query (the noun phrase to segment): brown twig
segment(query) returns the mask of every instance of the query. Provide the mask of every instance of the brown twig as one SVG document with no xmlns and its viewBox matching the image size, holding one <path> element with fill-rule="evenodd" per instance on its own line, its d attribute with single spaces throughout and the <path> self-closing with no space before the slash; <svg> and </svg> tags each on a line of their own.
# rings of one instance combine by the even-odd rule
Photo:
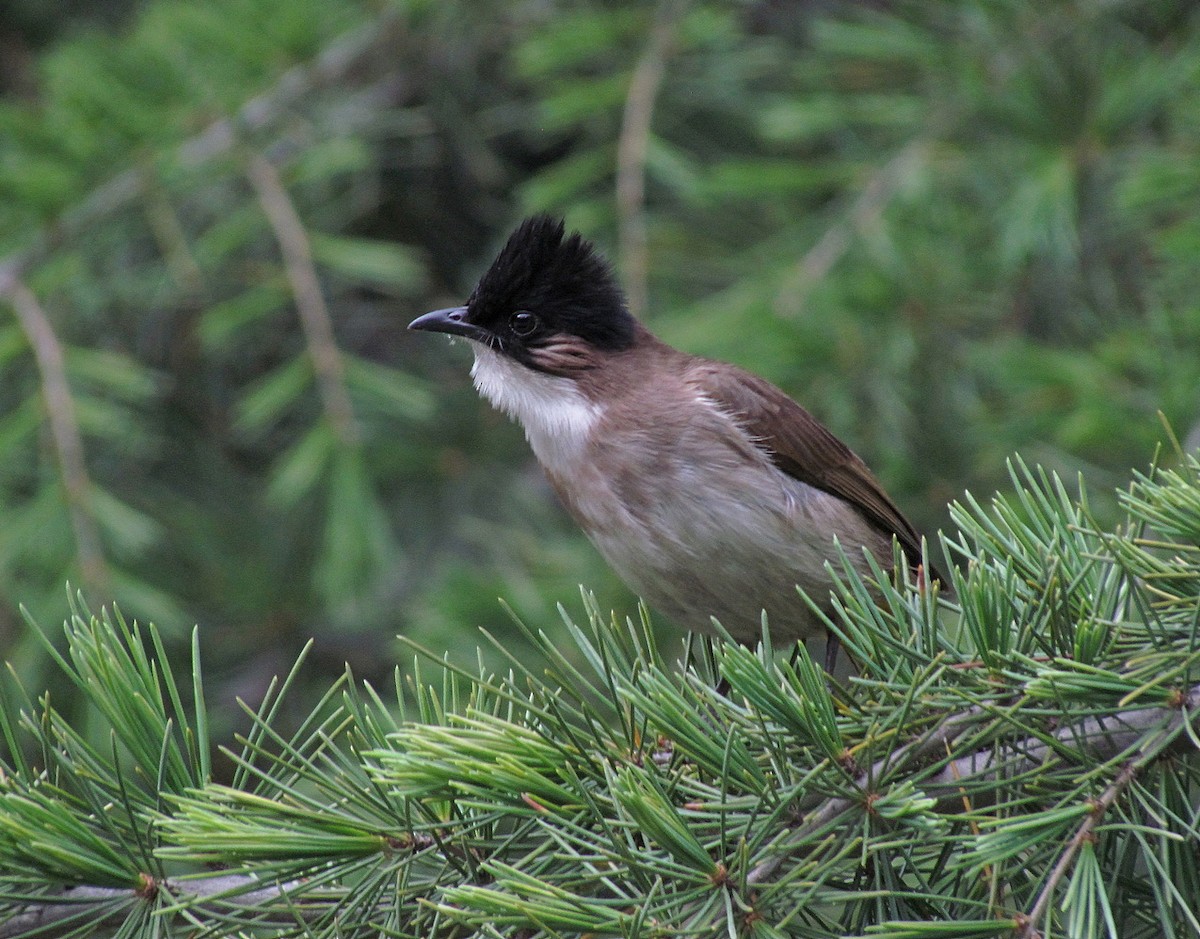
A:
<svg viewBox="0 0 1200 939">
<path fill-rule="evenodd" d="M 278 242 L 313 366 L 323 410 L 339 443 L 344 447 L 356 448 L 362 437 L 345 382 L 344 365 L 334 334 L 331 318 L 312 259 L 311 244 L 305 227 L 274 165 L 262 154 L 252 153 L 247 160 L 247 175 Z"/>
<path fill-rule="evenodd" d="M 41 382 L 41 393 L 56 455 L 72 527 L 81 577 L 87 587 L 100 590 L 108 583 L 108 572 L 92 502 L 92 486 L 87 469 L 83 441 L 67 376 L 64 351 L 46 313 L 36 296 L 18 277 L 0 272 L 0 294 L 10 302 L 33 352 Z"/>
<path fill-rule="evenodd" d="M 647 241 L 645 217 L 645 188 L 646 164 L 655 102 L 665 74 L 666 64 L 675 36 L 675 29 L 681 5 L 677 2 L 667 2 L 662 5 L 648 40 L 636 64 L 627 93 L 617 148 L 616 196 L 618 229 L 618 253 L 630 311 L 638 318 L 645 314 L 648 298 L 648 274 Z"/>
<path fill-rule="evenodd" d="M 1023 919 L 1016 932 L 1018 939 L 1041 939 L 1042 934 L 1036 926 L 1045 915 L 1060 882 L 1074 864 L 1077 854 L 1084 844 L 1093 836 L 1092 832 L 1107 810 L 1137 776 L 1137 764 L 1132 762 L 1125 765 L 1105 792 L 1092 804 L 1091 809 L 1067 845 L 1048 878 L 1034 905 Z"/>
</svg>

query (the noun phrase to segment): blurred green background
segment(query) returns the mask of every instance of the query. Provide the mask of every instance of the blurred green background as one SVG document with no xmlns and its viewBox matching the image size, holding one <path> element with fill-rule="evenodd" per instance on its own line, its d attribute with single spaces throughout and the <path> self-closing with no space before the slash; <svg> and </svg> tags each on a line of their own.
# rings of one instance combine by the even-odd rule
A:
<svg viewBox="0 0 1200 939">
<path fill-rule="evenodd" d="M 520 655 L 521 641 L 496 598 L 503 596 L 532 627 L 556 629 L 558 602 L 579 613 L 578 583 L 596 589 L 603 607 L 632 613 L 633 602 L 555 504 L 517 429 L 475 397 L 465 348 L 404 331 L 415 314 L 462 301 L 512 224 L 534 209 L 561 213 L 617 260 L 636 312 L 673 345 L 740 363 L 780 384 L 861 452 L 920 528 L 935 531 L 964 487 L 982 496 L 1007 486 L 1005 458 L 1014 451 L 1067 475 L 1086 474 L 1100 516 L 1115 519 L 1106 493 L 1152 459 L 1163 413 L 1182 437 L 1200 418 L 1200 8 L 1190 0 L 1101 0 L 557 2 L 553 0 L 16 0 L 0 17 L 0 649 L 30 688 L 41 688 L 46 658 L 18 613 L 21 603 L 51 631 L 67 612 L 67 581 L 97 606 L 115 601 L 128 616 L 156 622 L 181 649 L 198 622 L 213 702 L 257 697 L 312 636 L 314 679 L 344 667 L 378 680 L 399 660 L 398 633 L 470 662 L 484 626 Z"/>
</svg>

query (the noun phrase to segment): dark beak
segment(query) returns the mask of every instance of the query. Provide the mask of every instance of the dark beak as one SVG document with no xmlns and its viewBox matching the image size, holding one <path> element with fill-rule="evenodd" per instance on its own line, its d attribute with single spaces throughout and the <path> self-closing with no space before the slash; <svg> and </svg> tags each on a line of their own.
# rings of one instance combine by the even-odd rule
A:
<svg viewBox="0 0 1200 939">
<path fill-rule="evenodd" d="M 478 326 L 468 323 L 466 319 L 468 307 L 454 307 L 432 311 L 425 314 L 412 321 L 407 328 L 411 330 L 417 330 L 437 332 L 474 338 L 479 338 L 482 331 Z"/>
</svg>

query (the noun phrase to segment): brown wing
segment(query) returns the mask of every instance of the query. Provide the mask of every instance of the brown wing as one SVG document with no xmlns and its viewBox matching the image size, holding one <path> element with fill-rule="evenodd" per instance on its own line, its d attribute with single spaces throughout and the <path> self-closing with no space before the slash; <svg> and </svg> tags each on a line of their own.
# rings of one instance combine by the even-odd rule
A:
<svg viewBox="0 0 1200 939">
<path fill-rule="evenodd" d="M 695 367 L 691 377 L 701 391 L 734 417 L 767 453 L 778 468 L 802 482 L 844 499 L 859 510 L 871 523 L 886 533 L 894 533 L 912 566 L 921 563 L 920 537 L 861 459 L 808 412 L 772 384 L 747 372 L 722 364 L 706 362 Z M 935 570 L 929 570 L 930 577 L 941 579 Z"/>
</svg>

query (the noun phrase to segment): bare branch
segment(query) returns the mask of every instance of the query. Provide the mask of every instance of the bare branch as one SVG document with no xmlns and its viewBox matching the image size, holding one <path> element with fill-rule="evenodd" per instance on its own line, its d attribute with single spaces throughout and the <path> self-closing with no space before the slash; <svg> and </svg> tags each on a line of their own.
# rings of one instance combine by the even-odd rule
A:
<svg viewBox="0 0 1200 939">
<path fill-rule="evenodd" d="M 635 67 L 627 93 L 617 148 L 616 194 L 618 229 L 618 252 L 630 310 L 637 318 L 645 314 L 648 297 L 648 262 L 646 246 L 645 201 L 645 170 L 655 102 L 665 74 L 666 61 L 673 43 L 680 6 L 678 2 L 668 2 L 663 5 L 643 51 Z"/>
<path fill-rule="evenodd" d="M 81 577 L 88 587 L 97 590 L 104 588 L 108 581 L 108 571 L 92 504 L 91 483 L 86 466 L 83 441 L 67 376 L 64 351 L 45 311 L 32 291 L 17 277 L 0 271 L 0 294 L 10 302 L 34 354 L 41 381 L 41 392 L 62 481 L 73 532 Z"/>
<path fill-rule="evenodd" d="M 248 158 L 247 175 L 279 243 L 289 281 L 312 361 L 323 409 L 339 443 L 346 447 L 358 447 L 361 436 L 345 381 L 343 361 L 335 339 L 331 318 L 312 259 L 310 240 L 302 221 L 274 165 L 262 155 L 255 153 Z"/>
<path fill-rule="evenodd" d="M 0 939 L 16 939 L 37 930 L 38 939 L 49 939 L 78 931 L 81 915 L 90 914 L 89 928 L 117 928 L 129 918 L 129 903 L 146 901 L 146 890 L 79 885 L 67 887 L 36 905 L 30 905 L 0 924 Z M 220 906 L 257 910 L 271 902 L 283 899 L 299 882 L 261 885 L 253 878 L 243 875 L 219 874 L 208 877 L 168 882 L 156 886 L 157 891 L 164 892 L 176 903 L 194 909 Z M 288 919 L 294 922 L 294 911 Z M 108 912 L 114 904 L 121 904 Z"/>
</svg>

